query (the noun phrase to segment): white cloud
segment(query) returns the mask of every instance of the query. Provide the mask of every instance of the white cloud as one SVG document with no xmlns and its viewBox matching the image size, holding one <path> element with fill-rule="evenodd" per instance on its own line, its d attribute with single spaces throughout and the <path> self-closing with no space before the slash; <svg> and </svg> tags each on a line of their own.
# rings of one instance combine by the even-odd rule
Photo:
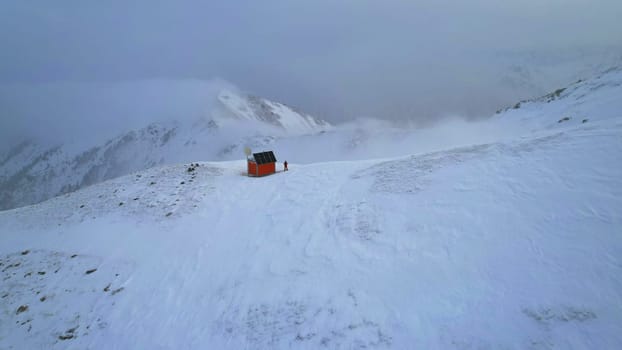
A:
<svg viewBox="0 0 622 350">
<path fill-rule="evenodd" d="M 233 0 L 229 1 L 118 1 L 92 2 L 61 0 L 57 1 L 7 1 L 0 12 L 0 82 L 4 84 L 61 81 L 142 81 L 146 79 L 193 79 L 208 80 L 216 76 L 225 78 L 246 90 L 293 105 L 327 119 L 340 120 L 361 116 L 395 119 L 428 120 L 455 113 L 471 117 L 488 115 L 498 107 L 567 83 L 598 65 L 618 62 L 622 52 L 622 2 L 615 0 L 535 0 L 502 2 L 489 0 L 463 1 L 360 0 L 264 1 Z M 1 116 L 3 125 L 18 124 L 5 120 L 23 117 L 12 113 L 4 103 Z"/>
</svg>

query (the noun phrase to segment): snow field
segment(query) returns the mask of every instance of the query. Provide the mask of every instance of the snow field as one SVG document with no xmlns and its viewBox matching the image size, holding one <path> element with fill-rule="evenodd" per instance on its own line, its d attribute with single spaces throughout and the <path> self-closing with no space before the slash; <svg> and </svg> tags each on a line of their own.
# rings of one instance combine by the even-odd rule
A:
<svg viewBox="0 0 622 350">
<path fill-rule="evenodd" d="M 147 348 L 152 349 L 319 349 L 476 349 L 622 349 L 622 125 L 619 102 L 619 70 L 560 92 L 557 100 L 524 103 L 490 121 L 487 130 L 501 133 L 437 150 L 434 145 L 405 157 L 303 164 L 291 160 L 290 171 L 260 178 L 243 177 L 244 161 L 166 166 L 122 177 L 29 207 L 0 212 L 0 299 L 0 348 L 99 349 Z"/>
<path fill-rule="evenodd" d="M 386 160 L 292 165 L 291 171 L 263 178 L 242 177 L 243 162 L 203 163 L 190 175 L 186 166 L 157 168 L 142 174 L 134 174 L 34 206 L 1 213 L 5 258 L 22 249 L 42 250 L 98 257 L 104 261 L 131 261 L 134 267 L 113 308 L 105 309 L 101 317 L 108 326 L 61 342 L 58 338 L 60 330 L 50 330 L 34 338 L 25 332 L 0 339 L 0 344 L 44 344 L 51 347 L 133 348 L 196 348 L 208 343 L 216 348 L 471 348 L 614 348 L 622 344 L 620 239 L 622 170 L 617 160 L 622 152 L 620 124 L 605 129 L 582 126 L 548 135 Z M 57 310 L 52 319 L 71 317 L 67 310 Z M 92 210 L 79 215 L 81 202 Z M 109 295 L 95 293 L 100 304 Z M 107 279 L 100 279 L 97 287 L 105 288 Z M 33 315 L 33 322 L 46 323 Z M 103 191 L 108 197 L 96 196 Z"/>
</svg>

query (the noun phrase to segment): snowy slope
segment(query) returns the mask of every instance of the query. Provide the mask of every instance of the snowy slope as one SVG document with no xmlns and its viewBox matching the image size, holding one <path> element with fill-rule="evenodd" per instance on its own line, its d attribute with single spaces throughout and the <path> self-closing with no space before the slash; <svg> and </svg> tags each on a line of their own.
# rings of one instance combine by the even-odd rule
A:
<svg viewBox="0 0 622 350">
<path fill-rule="evenodd" d="M 617 67 L 609 69 L 593 78 L 586 80 L 579 80 L 567 87 L 558 89 L 551 93 L 536 99 L 521 101 L 510 108 L 497 112 L 498 114 L 504 112 L 504 117 L 518 119 L 522 122 L 533 124 L 532 128 L 540 128 L 545 120 L 556 117 L 564 118 L 587 119 L 596 116 L 599 120 L 619 117 L 620 97 L 620 92 L 622 84 L 622 68 Z M 553 123 L 545 127 L 554 127 Z"/>
<path fill-rule="evenodd" d="M 622 347 L 622 122 L 620 103 L 620 71 L 613 71 L 554 100 L 525 103 L 488 121 L 489 131 L 528 125 L 499 140 L 394 158 L 290 165 L 290 171 L 263 178 L 244 177 L 244 162 L 201 162 L 199 166 L 181 165 L 158 167 L 111 180 L 32 206 L 0 212 L 0 348 L 187 349 L 363 348 L 382 349 L 564 348 L 615 349 Z"/>
<path fill-rule="evenodd" d="M 592 76 L 613 66 L 619 66 L 622 62 L 622 46 L 605 48 L 591 48 L 556 50 L 547 53 L 542 51 L 538 53 L 526 51 L 515 51 L 497 52 L 495 56 L 504 68 L 498 74 L 500 88 L 513 92 L 513 96 L 528 96 L 537 93 L 544 93 L 568 82 Z"/>
</svg>

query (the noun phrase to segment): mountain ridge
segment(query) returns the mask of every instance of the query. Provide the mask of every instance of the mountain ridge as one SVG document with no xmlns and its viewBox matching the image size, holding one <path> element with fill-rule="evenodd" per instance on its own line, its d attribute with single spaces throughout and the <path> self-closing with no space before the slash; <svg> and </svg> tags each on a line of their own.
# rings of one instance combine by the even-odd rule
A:
<svg viewBox="0 0 622 350">
<path fill-rule="evenodd" d="M 36 203 L 46 199 L 109 179 L 162 164 L 179 163 L 196 159 L 226 160 L 232 158 L 235 150 L 240 151 L 246 145 L 258 147 L 271 142 L 274 138 L 316 133 L 331 128 L 330 123 L 295 111 L 284 105 L 258 97 L 242 94 L 238 95 L 227 90 L 226 95 L 246 103 L 244 112 L 223 102 L 214 107 L 208 114 L 189 123 L 175 122 L 164 122 L 152 123 L 143 128 L 128 131 L 110 139 L 104 143 L 81 150 L 69 144 L 41 146 L 31 141 L 24 141 L 10 149 L 0 161 L 0 210 Z M 245 113 L 245 119 L 238 118 L 241 112 Z"/>
</svg>

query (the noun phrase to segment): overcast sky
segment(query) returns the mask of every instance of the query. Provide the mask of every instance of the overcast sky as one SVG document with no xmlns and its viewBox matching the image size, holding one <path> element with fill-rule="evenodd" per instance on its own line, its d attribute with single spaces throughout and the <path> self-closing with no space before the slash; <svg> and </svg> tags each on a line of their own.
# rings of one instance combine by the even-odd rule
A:
<svg viewBox="0 0 622 350">
<path fill-rule="evenodd" d="M 450 114 L 472 117 L 487 113 L 505 104 L 573 78 L 587 65 L 607 64 L 622 54 L 622 0 L 531 0 L 509 1 L 487 0 L 458 1 L 440 0 L 389 0 L 377 1 L 355 0 L 212 0 L 208 1 L 146 0 L 3 0 L 0 5 L 0 84 L 70 81 L 105 82 L 151 79 L 224 79 L 247 91 L 293 105 L 330 120 L 341 120 L 361 116 L 426 120 Z M 0 106 L 5 129 L 9 118 Z"/>
</svg>

